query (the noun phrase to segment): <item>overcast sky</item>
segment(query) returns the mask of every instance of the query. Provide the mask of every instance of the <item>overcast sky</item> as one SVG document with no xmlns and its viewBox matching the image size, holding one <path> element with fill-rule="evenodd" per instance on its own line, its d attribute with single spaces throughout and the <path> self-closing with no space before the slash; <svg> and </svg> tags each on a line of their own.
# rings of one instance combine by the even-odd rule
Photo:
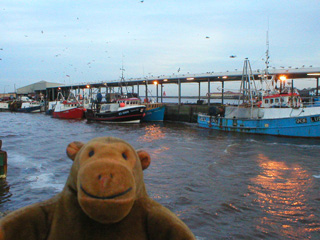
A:
<svg viewBox="0 0 320 240">
<path fill-rule="evenodd" d="M 242 69 L 244 58 L 248 57 L 253 69 L 262 69 L 266 48 L 266 33 L 269 27 L 270 57 L 270 65 L 277 68 L 290 66 L 295 67 L 309 66 L 320 67 L 320 24 L 319 17 L 320 5 L 319 0 L 294 1 L 276 0 L 272 1 L 242 0 L 128 0 L 73 0 L 1 0 L 0 19 L 0 92 L 14 91 L 14 85 L 18 88 L 43 80 L 51 82 L 68 83 L 119 80 L 121 75 L 120 67 L 124 66 L 126 79 L 139 77 L 176 74 L 180 67 L 180 74 L 189 73 L 217 72 L 238 69 Z M 233 54 L 237 58 L 229 58 Z M 303 84 L 308 84 L 312 81 L 307 81 Z"/>
</svg>

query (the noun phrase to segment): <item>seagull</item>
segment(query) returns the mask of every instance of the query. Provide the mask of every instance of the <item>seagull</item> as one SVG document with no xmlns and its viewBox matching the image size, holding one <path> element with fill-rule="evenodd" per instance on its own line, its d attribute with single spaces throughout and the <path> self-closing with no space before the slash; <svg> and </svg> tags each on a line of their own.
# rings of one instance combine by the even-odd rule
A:
<svg viewBox="0 0 320 240">
<path fill-rule="evenodd" d="M 234 55 L 231 55 L 230 58 L 236 58 L 238 56 Z"/>
</svg>

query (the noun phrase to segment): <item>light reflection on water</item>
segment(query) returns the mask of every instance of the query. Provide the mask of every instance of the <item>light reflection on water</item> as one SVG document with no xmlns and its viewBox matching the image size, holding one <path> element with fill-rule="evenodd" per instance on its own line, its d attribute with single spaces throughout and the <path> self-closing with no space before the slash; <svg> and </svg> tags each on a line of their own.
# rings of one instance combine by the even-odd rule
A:
<svg viewBox="0 0 320 240">
<path fill-rule="evenodd" d="M 138 141 L 147 142 L 152 142 L 156 140 L 159 140 L 165 138 L 165 134 L 162 129 L 161 125 L 164 125 L 160 123 L 158 124 L 154 124 L 146 125 L 145 128 L 145 134 L 143 135 L 138 138 Z"/>
<path fill-rule="evenodd" d="M 260 222 L 257 228 L 261 231 L 266 232 L 271 231 L 268 229 L 276 229 L 284 238 L 304 239 L 309 232 L 315 232 L 320 230 L 320 220 L 312 213 L 313 209 L 307 204 L 310 200 L 306 195 L 313 186 L 314 183 L 311 174 L 298 164 L 294 164 L 288 165 L 287 163 L 273 160 L 262 154 L 259 154 L 257 159 L 259 167 L 261 168 L 261 173 L 255 177 L 251 179 L 253 185 L 249 185 L 249 190 L 257 196 L 256 200 L 265 214 L 260 218 Z M 296 224 L 298 223 L 303 223 L 303 225 Z"/>
</svg>

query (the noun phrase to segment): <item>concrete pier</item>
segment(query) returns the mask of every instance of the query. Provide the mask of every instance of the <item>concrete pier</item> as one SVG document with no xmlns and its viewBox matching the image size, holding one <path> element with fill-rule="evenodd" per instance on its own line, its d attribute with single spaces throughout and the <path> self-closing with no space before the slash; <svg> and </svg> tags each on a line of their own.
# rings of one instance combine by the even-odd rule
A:
<svg viewBox="0 0 320 240">
<path fill-rule="evenodd" d="M 208 113 L 209 106 L 207 105 L 184 104 L 181 105 L 177 104 L 176 104 L 165 104 L 165 113 L 164 120 L 167 121 L 180 121 L 185 122 L 196 123 L 197 121 L 197 115 L 199 112 L 204 113 Z"/>
</svg>

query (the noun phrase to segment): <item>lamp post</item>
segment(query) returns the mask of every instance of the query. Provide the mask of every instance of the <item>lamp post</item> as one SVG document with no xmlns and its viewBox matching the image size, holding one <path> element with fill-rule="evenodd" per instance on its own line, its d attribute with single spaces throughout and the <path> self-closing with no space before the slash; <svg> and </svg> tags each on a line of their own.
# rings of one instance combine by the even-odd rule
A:
<svg viewBox="0 0 320 240">
<path fill-rule="evenodd" d="M 6 93 L 6 86 L 10 86 L 8 85 L 4 85 L 4 96 Z"/>
</svg>

